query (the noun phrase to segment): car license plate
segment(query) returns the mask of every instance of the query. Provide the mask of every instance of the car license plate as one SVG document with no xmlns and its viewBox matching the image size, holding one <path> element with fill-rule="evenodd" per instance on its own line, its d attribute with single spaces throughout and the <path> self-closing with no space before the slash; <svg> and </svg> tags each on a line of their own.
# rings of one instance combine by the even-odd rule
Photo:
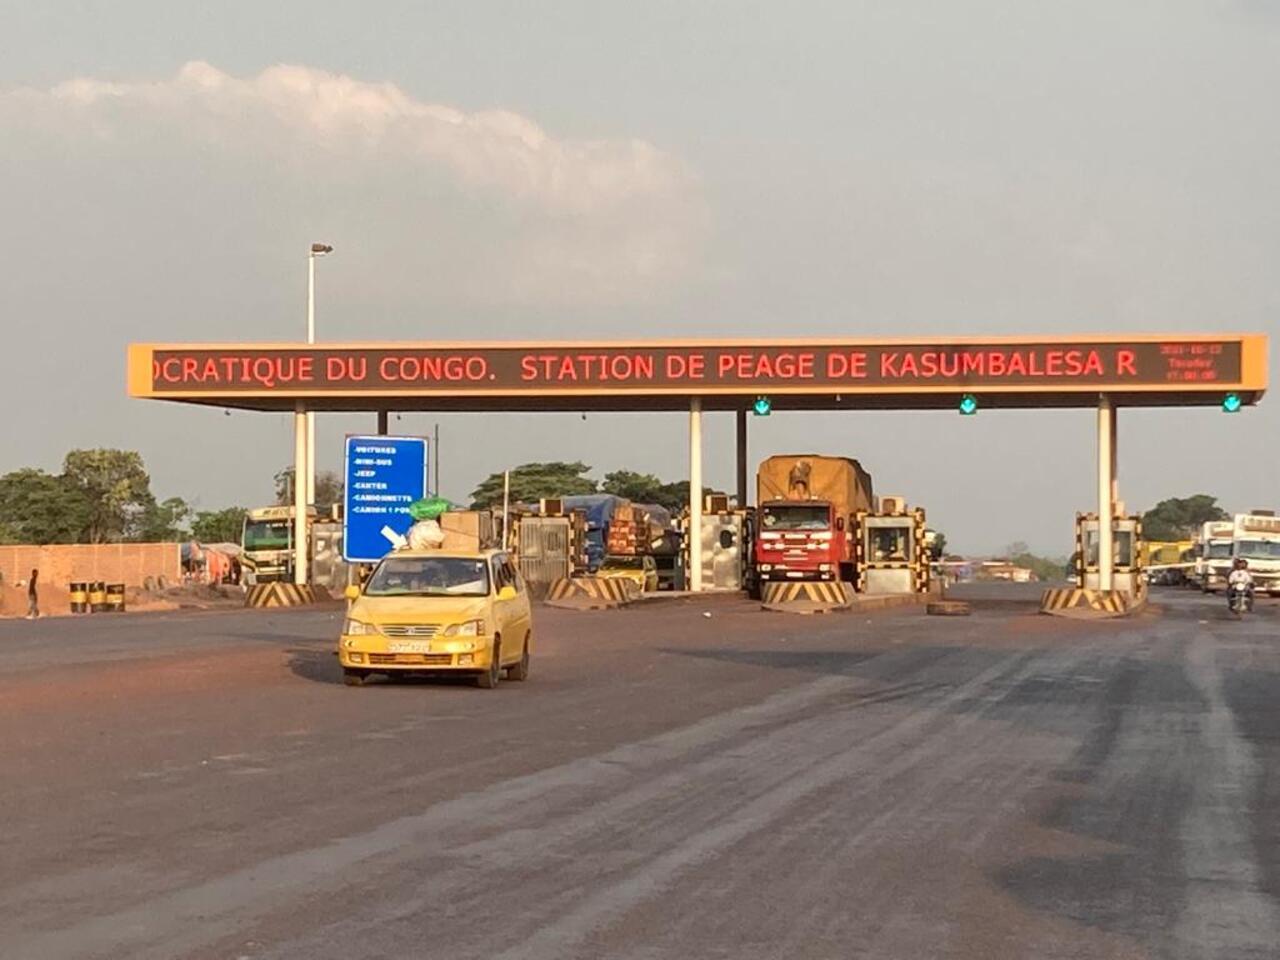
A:
<svg viewBox="0 0 1280 960">
<path fill-rule="evenodd" d="M 389 650 L 393 653 L 426 653 L 430 651 L 430 641 L 422 640 L 416 641 L 393 641 L 389 643 Z"/>
</svg>

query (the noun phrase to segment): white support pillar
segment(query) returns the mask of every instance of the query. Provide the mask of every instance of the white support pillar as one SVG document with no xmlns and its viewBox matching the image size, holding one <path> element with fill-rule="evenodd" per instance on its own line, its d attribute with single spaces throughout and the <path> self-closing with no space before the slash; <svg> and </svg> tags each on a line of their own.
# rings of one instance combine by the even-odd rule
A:
<svg viewBox="0 0 1280 960">
<path fill-rule="evenodd" d="M 303 404 L 299 402 L 296 407 L 294 419 L 295 447 L 294 472 L 294 504 L 295 512 L 293 528 L 294 562 L 294 584 L 305 585 L 308 581 L 307 507 L 305 474 L 308 448 L 307 443 L 307 430 L 308 418 Z"/>
<path fill-rule="evenodd" d="M 1118 484 L 1118 411 L 1113 402 L 1110 406 L 1111 452 L 1110 472 L 1111 476 L 1111 494 L 1113 515 L 1119 515 L 1121 503 Z"/>
<path fill-rule="evenodd" d="M 315 505 L 316 455 L 315 428 L 315 415 L 314 411 L 308 411 L 306 415 L 307 425 L 307 439 L 305 475 L 306 479 L 305 490 L 305 502 L 309 505 Z"/>
<path fill-rule="evenodd" d="M 1110 397 L 1104 394 L 1099 397 L 1097 416 L 1098 524 L 1099 572 L 1099 589 L 1107 591 L 1114 589 L 1114 563 L 1113 526 L 1115 483 L 1114 433 L 1115 413 Z"/>
<path fill-rule="evenodd" d="M 702 405 L 700 397 L 692 397 L 690 403 L 689 440 L 690 444 L 689 469 L 690 486 L 689 497 L 689 557 L 688 586 L 691 591 L 699 593 L 702 589 L 702 519 L 703 497 L 702 444 Z"/>
</svg>

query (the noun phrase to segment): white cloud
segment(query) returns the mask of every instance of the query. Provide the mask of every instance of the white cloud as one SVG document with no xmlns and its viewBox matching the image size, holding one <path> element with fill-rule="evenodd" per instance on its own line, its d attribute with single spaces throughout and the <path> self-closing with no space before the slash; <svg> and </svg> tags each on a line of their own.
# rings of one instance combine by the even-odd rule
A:
<svg viewBox="0 0 1280 960">
<path fill-rule="evenodd" d="M 266 202 L 279 220 L 314 219 L 330 230 L 358 230 L 382 237 L 365 242 L 400 250 L 427 223 L 438 240 L 430 254 L 456 260 L 445 271 L 459 300 L 538 305 L 620 303 L 648 297 L 681 280 L 697 257 L 707 215 L 693 178 L 675 157 L 640 139 L 592 140 L 559 139 L 520 114 L 497 110 L 471 113 L 415 99 L 392 83 L 370 83 L 304 66 L 278 65 L 249 77 L 233 77 L 204 62 L 190 62 L 168 80 L 119 82 L 82 77 L 45 90 L 19 89 L 0 94 L 0 134 L 11 143 L 41 144 L 63 163 L 71 155 L 95 169 L 106 190 L 127 171 L 173 183 L 194 193 L 183 205 L 198 208 L 201 191 L 209 193 L 208 218 L 224 217 L 227 193 Z"/>
</svg>

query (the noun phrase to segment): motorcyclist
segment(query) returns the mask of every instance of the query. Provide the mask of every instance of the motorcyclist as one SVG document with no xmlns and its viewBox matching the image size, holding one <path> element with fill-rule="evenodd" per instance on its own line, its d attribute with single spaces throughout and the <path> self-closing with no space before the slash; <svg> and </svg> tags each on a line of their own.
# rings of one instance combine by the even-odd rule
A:
<svg viewBox="0 0 1280 960">
<path fill-rule="evenodd" d="M 1228 588 L 1240 587 L 1247 592 L 1252 592 L 1253 584 L 1253 578 L 1248 569 L 1247 559 L 1238 556 L 1234 561 L 1232 570 L 1228 577 Z"/>
</svg>

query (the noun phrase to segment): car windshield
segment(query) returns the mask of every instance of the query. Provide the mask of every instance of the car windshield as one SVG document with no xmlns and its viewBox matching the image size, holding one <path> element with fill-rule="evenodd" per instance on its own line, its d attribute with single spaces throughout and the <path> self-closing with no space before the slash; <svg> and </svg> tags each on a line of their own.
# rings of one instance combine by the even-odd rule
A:
<svg viewBox="0 0 1280 960">
<path fill-rule="evenodd" d="M 488 564 L 482 559 L 455 557 L 389 557 L 382 561 L 371 576 L 364 589 L 365 596 L 373 597 L 400 596 L 486 596 L 489 592 Z"/>
<path fill-rule="evenodd" d="M 1213 542 L 1208 544 L 1206 556 L 1212 559 L 1225 559 L 1232 557 L 1232 544 L 1229 542 Z"/>
<path fill-rule="evenodd" d="M 635 557 L 609 557 L 605 559 L 602 565 L 602 569 L 635 570 L 644 568 L 643 557 L 637 556 Z"/>
<path fill-rule="evenodd" d="M 1237 556 L 1254 559 L 1280 560 L 1280 541 L 1242 540 L 1237 543 Z"/>
<path fill-rule="evenodd" d="M 248 550 L 276 550 L 287 549 L 290 545 L 291 522 L 287 520 L 271 520 L 269 521 L 252 521 L 245 524 L 243 536 L 243 549 Z"/>
<path fill-rule="evenodd" d="M 777 530 L 781 529 L 794 530 L 825 530 L 829 528 L 829 508 L 824 505 L 767 505 L 762 508 L 762 524 L 765 529 Z"/>
</svg>

